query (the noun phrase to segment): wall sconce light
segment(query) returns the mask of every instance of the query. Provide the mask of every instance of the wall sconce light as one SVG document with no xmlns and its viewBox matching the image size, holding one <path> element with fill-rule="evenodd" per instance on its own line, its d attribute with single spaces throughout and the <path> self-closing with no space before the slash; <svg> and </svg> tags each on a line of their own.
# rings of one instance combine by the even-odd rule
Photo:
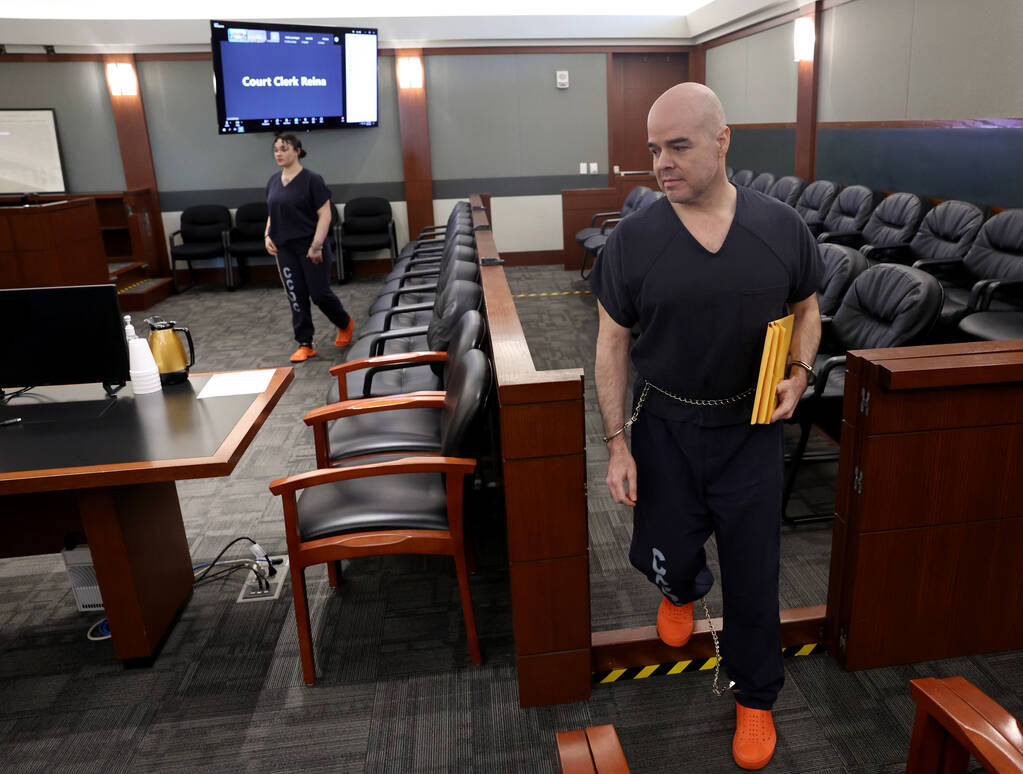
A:
<svg viewBox="0 0 1023 774">
<path fill-rule="evenodd" d="M 815 38 L 814 21 L 812 17 L 805 16 L 795 19 L 793 43 L 794 45 L 794 61 L 798 62 L 803 61 L 812 61 L 814 52 Z"/>
<path fill-rule="evenodd" d="M 403 89 L 417 88 L 419 89 L 423 88 L 424 82 L 424 74 L 422 60 L 418 57 L 400 57 L 397 61 L 397 71 L 399 87 Z"/>
<path fill-rule="evenodd" d="M 138 94 L 138 84 L 136 74 L 133 67 L 130 63 L 117 63 L 111 62 L 106 65 L 106 72 L 109 90 L 112 96 L 134 96 Z"/>
</svg>

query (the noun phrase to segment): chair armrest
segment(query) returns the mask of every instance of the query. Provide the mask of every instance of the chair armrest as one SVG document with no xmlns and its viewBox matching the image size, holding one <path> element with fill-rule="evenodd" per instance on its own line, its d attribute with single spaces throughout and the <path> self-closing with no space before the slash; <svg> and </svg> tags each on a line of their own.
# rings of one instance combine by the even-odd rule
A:
<svg viewBox="0 0 1023 774">
<path fill-rule="evenodd" d="M 401 288 L 393 292 L 393 304 L 397 304 L 399 297 L 404 295 L 428 292 L 435 292 L 438 287 L 438 283 L 431 283 L 433 284 L 416 285 L 412 285 Z"/>
<path fill-rule="evenodd" d="M 621 215 L 621 211 L 611 211 L 607 212 L 599 212 L 593 215 L 590 223 L 590 227 L 595 227 L 598 219 L 603 218 L 612 217 L 616 217 Z"/>
<path fill-rule="evenodd" d="M 447 352 L 429 351 L 417 351 L 419 352 L 398 353 L 362 358 L 335 365 L 330 368 L 329 373 L 338 379 L 341 399 L 346 400 L 347 394 L 345 375 L 350 372 L 383 366 L 424 364 L 434 362 L 444 362 L 447 357 Z"/>
<path fill-rule="evenodd" d="M 828 242 L 856 248 L 863 244 L 863 233 L 860 231 L 826 231 L 818 234 L 817 241 L 820 243 Z"/>
<path fill-rule="evenodd" d="M 968 305 L 967 313 L 975 311 L 984 311 L 988 309 L 996 291 L 1003 289 L 1023 287 L 1023 279 L 1014 280 L 1004 279 L 987 279 L 978 281 L 971 289 Z"/>
<path fill-rule="evenodd" d="M 922 259 L 915 261 L 912 265 L 913 268 L 919 268 L 930 273 L 930 269 L 942 266 L 962 265 L 964 260 L 960 257 L 952 258 L 940 258 Z"/>
<path fill-rule="evenodd" d="M 820 321 L 822 326 L 826 325 L 830 325 L 833 321 L 833 315 L 820 315 Z"/>
<path fill-rule="evenodd" d="M 393 317 L 397 314 L 411 312 L 432 310 L 435 302 L 430 300 L 429 302 L 420 303 L 403 306 L 396 306 L 388 310 L 384 314 L 384 331 L 389 331 Z"/>
<path fill-rule="evenodd" d="M 428 333 L 428 326 L 424 325 L 407 328 L 394 329 L 373 334 L 368 337 L 370 345 L 369 353 L 370 357 L 382 355 L 384 344 L 389 340 L 411 336 L 424 335 Z"/>
<path fill-rule="evenodd" d="M 421 229 L 419 235 L 420 239 L 426 235 L 436 235 L 445 232 L 447 228 L 447 224 L 435 224 L 430 226 L 426 226 Z"/>
<path fill-rule="evenodd" d="M 348 480 L 406 473 L 459 473 L 466 475 L 476 468 L 476 460 L 469 458 L 430 456 L 419 456 L 384 462 L 329 469 L 320 469 L 276 480 L 269 485 L 270 491 L 276 495 L 292 494 L 299 490 L 314 486 Z"/>
<path fill-rule="evenodd" d="M 621 222 L 622 218 L 612 218 L 605 220 L 601 227 L 600 234 L 606 234 L 608 231 L 613 229 L 617 223 Z"/>
<path fill-rule="evenodd" d="M 821 369 L 817 376 L 813 389 L 813 399 L 819 399 L 823 393 L 826 387 L 831 374 L 837 367 L 846 365 L 846 354 L 829 357 L 822 365 Z"/>
<path fill-rule="evenodd" d="M 863 256 L 869 260 L 880 261 L 888 260 L 894 258 L 903 258 L 910 250 L 910 243 L 898 243 L 889 245 L 877 245 L 869 244 L 861 246 L 859 249 Z"/>
<path fill-rule="evenodd" d="M 307 412 L 303 419 L 307 427 L 351 416 L 385 411 L 418 408 L 438 408 L 443 405 L 445 393 L 441 391 L 419 391 L 404 394 L 346 400 L 320 407 Z"/>
<path fill-rule="evenodd" d="M 439 275 L 441 268 L 434 264 L 431 268 L 425 269 L 419 269 L 407 272 L 401 275 L 399 279 L 399 288 L 403 286 L 407 279 L 423 277 L 435 277 Z"/>
<path fill-rule="evenodd" d="M 174 246 L 174 238 L 181 235 L 181 231 L 180 229 L 171 233 L 168 238 L 169 246 L 172 247 Z M 182 241 L 183 244 L 183 238 Z"/>
</svg>

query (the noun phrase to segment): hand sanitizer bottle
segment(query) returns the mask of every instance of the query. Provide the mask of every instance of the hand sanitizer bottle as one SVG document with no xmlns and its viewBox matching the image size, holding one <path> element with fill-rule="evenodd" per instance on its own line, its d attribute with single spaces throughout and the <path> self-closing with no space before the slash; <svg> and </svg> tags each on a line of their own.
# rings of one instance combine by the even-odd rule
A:
<svg viewBox="0 0 1023 774">
<path fill-rule="evenodd" d="M 130 315 L 124 315 L 125 333 L 129 349 L 129 371 L 133 392 L 138 395 L 156 392 L 161 389 L 161 383 L 157 366 L 148 343 L 145 339 L 138 337 L 132 324 Z"/>
</svg>

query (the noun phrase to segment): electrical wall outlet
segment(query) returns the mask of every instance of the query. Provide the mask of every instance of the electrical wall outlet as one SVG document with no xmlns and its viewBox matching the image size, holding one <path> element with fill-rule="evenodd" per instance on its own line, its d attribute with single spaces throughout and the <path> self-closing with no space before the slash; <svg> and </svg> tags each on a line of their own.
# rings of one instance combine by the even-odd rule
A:
<svg viewBox="0 0 1023 774">
<path fill-rule="evenodd" d="M 289 575 L 289 557 L 284 554 L 282 563 L 273 565 L 277 573 L 269 579 L 269 590 L 261 590 L 252 571 L 246 573 L 244 583 L 237 599 L 237 603 L 275 600 L 279 598 L 285 582 Z M 261 569 L 266 570 L 266 564 L 264 560 Z"/>
<path fill-rule="evenodd" d="M 579 173 L 582 174 L 587 174 L 587 162 L 580 162 L 579 165 Z"/>
<path fill-rule="evenodd" d="M 589 162 L 589 174 L 598 174 L 598 162 Z"/>
</svg>

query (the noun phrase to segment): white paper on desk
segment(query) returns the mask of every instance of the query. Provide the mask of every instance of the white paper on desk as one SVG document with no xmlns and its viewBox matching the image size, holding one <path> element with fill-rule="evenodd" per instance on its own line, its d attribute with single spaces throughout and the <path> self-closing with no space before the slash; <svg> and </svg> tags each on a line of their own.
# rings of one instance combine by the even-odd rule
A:
<svg viewBox="0 0 1023 774">
<path fill-rule="evenodd" d="M 274 369 L 266 369 L 215 374 L 209 379 L 200 392 L 197 399 L 225 396 L 251 394 L 263 392 L 267 387 L 274 373 Z"/>
</svg>

